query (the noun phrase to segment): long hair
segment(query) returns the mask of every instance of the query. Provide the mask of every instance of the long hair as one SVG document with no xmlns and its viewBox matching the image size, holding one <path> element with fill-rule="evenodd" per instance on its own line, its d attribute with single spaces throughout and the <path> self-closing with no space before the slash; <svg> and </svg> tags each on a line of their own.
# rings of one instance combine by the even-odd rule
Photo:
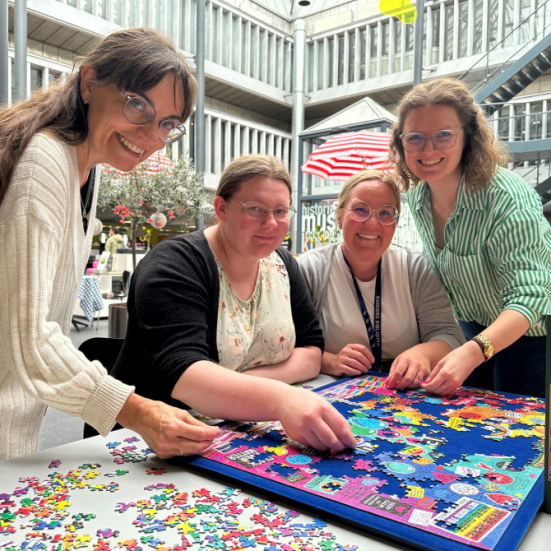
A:
<svg viewBox="0 0 551 551">
<path fill-rule="evenodd" d="M 117 31 L 101 40 L 90 52 L 78 61 L 78 71 L 67 77 L 65 84 L 38 91 L 30 99 L 0 111 L 0 205 L 5 196 L 15 167 L 25 149 L 37 131 L 46 130 L 65 143 L 76 145 L 83 143 L 88 136 L 87 109 L 80 94 L 81 70 L 86 65 L 95 70 L 97 82 L 104 85 L 114 84 L 121 90 L 141 94 L 153 88 L 169 73 L 175 74 L 175 95 L 177 85 L 182 84 L 185 105 L 182 117 L 185 121 L 191 114 L 195 98 L 196 82 L 183 55 L 175 47 L 169 38 L 157 31 L 145 28 L 135 28 Z"/>
<path fill-rule="evenodd" d="M 464 168 L 465 182 L 467 189 L 474 193 L 491 180 L 500 166 L 505 166 L 509 158 L 505 148 L 496 138 L 485 116 L 464 83 L 450 78 L 440 78 L 423 83 L 414 88 L 403 97 L 397 108 L 398 119 L 393 128 L 390 146 L 390 160 L 396 164 L 396 172 L 406 192 L 411 185 L 415 186 L 420 180 L 407 166 L 403 146 L 399 135 L 403 133 L 404 120 L 412 109 L 429 105 L 449 105 L 455 109 L 463 125 L 464 139 L 464 148 L 461 161 Z"/>
</svg>

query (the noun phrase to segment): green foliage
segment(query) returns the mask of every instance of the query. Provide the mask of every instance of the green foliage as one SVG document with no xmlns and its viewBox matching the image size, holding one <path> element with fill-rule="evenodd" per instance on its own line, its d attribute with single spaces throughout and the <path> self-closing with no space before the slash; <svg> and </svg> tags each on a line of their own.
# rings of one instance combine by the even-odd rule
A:
<svg viewBox="0 0 551 551">
<path fill-rule="evenodd" d="M 98 208 L 104 210 L 112 210 L 121 217 L 121 221 L 128 221 L 141 226 L 151 220 L 151 215 L 158 212 L 165 213 L 169 221 L 176 220 L 185 231 L 191 222 L 201 217 L 204 212 L 213 209 L 208 203 L 208 195 L 204 190 L 201 180 L 196 174 L 194 165 L 186 155 L 171 167 L 159 163 L 158 158 L 144 162 L 127 174 L 109 167 L 110 172 L 102 171 L 102 182 L 98 202 Z"/>
</svg>

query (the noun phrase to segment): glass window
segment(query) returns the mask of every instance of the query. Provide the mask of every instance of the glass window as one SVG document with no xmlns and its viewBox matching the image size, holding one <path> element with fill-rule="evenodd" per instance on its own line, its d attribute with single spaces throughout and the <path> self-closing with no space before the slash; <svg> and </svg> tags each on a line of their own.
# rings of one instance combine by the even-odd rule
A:
<svg viewBox="0 0 551 551">
<path fill-rule="evenodd" d="M 328 41 L 328 87 L 332 87 L 334 85 L 333 80 L 333 76 L 334 54 L 334 39 L 332 36 Z"/>
<path fill-rule="evenodd" d="M 221 39 L 223 44 L 228 44 L 230 40 L 230 26 L 232 13 L 228 12 L 221 11 L 222 19 L 222 35 Z M 229 48 L 222 47 L 222 58 L 220 61 L 221 64 L 226 67 L 230 67 L 229 53 Z"/>
<path fill-rule="evenodd" d="M 504 27 L 503 34 L 504 38 L 503 47 L 506 48 L 514 45 L 514 33 L 510 34 L 514 27 L 514 8 L 515 0 L 504 0 Z"/>
<path fill-rule="evenodd" d="M 43 73 L 42 69 L 31 67 L 31 73 L 30 77 L 31 81 L 30 83 L 31 87 L 31 92 L 34 92 L 42 88 L 43 84 Z"/>
<path fill-rule="evenodd" d="M 498 32 L 498 28 L 499 4 L 500 0 L 489 0 L 489 8 L 488 39 L 488 50 L 492 49 L 497 43 Z"/>
<path fill-rule="evenodd" d="M 389 25 L 388 21 L 383 23 L 381 27 L 382 33 L 381 56 L 381 75 L 385 75 L 389 73 Z"/>
<path fill-rule="evenodd" d="M 483 22 L 483 8 L 484 0 L 474 0 L 474 22 L 473 45 L 473 54 L 478 54 L 482 52 L 482 44 Z"/>
<path fill-rule="evenodd" d="M 210 167 L 207 168 L 210 169 L 210 173 L 215 173 L 215 159 L 214 159 L 216 152 L 215 144 L 216 140 L 215 137 L 216 123 L 216 119 L 213 117 L 211 117 L 211 127 L 210 132 L 211 130 L 210 143 Z"/>
<path fill-rule="evenodd" d="M 237 157 L 240 156 L 238 152 L 236 156 L 235 149 L 235 139 L 236 125 L 231 125 L 230 121 L 226 123 L 230 125 L 230 157 L 228 161 L 228 163 L 232 161 Z"/>
<path fill-rule="evenodd" d="M 211 46 L 211 61 L 218 63 L 218 48 L 217 46 L 219 38 L 219 22 L 218 13 L 219 9 L 213 6 L 212 13 L 211 32 L 210 36 Z"/>
<path fill-rule="evenodd" d="M 280 88 L 281 84 L 279 81 L 279 60 L 281 47 L 281 43 L 282 39 L 280 37 L 276 37 L 275 42 L 275 80 L 274 85 Z"/>
<path fill-rule="evenodd" d="M 162 4 L 161 0 L 154 0 L 154 22 L 155 28 L 160 29 L 162 26 Z"/>
<path fill-rule="evenodd" d="M 191 23 L 190 28 L 190 53 L 195 54 L 196 50 L 196 25 Z M 190 0 L 191 8 L 190 20 L 193 22 L 196 21 L 197 0 Z"/>
<path fill-rule="evenodd" d="M 324 69 L 324 58 L 325 54 L 324 49 L 324 40 L 320 40 L 318 43 L 318 76 L 317 89 L 319 90 L 323 89 Z"/>
<path fill-rule="evenodd" d="M 543 102 L 535 102 L 530 104 L 530 139 L 542 139 L 543 133 Z"/>
<path fill-rule="evenodd" d="M 247 36 L 246 32 L 247 24 L 244 20 L 242 20 L 241 41 L 241 72 L 249 76 L 246 70 L 246 63 L 247 41 Z"/>
<path fill-rule="evenodd" d="M 49 86 L 51 86 L 56 85 L 61 83 L 61 73 L 53 71 L 49 71 L 48 78 L 48 82 Z"/>
<path fill-rule="evenodd" d="M 520 26 L 520 40 L 522 44 L 530 43 L 533 39 L 532 33 L 534 32 L 533 25 L 530 21 Z M 520 22 L 526 21 L 531 14 L 531 0 L 520 0 Z"/>
<path fill-rule="evenodd" d="M 220 157 L 221 163 L 221 169 L 224 170 L 228 163 L 228 160 L 226 154 L 226 125 L 231 123 L 220 121 L 221 145 Z"/>
<path fill-rule="evenodd" d="M 525 104 L 516 104 L 514 107 L 514 140 L 525 140 Z"/>
<path fill-rule="evenodd" d="M 307 88 L 308 92 L 313 92 L 314 68 L 314 42 L 310 42 L 312 43 L 307 44 L 307 53 L 308 59 L 307 63 L 308 79 L 308 83 Z"/>
<path fill-rule="evenodd" d="M 192 114 L 189 120 L 188 130 L 189 134 L 189 156 L 192 162 L 196 161 L 195 160 L 195 124 L 194 126 L 195 120 L 195 116 Z"/>
<path fill-rule="evenodd" d="M 107 0 L 97 0 L 97 15 L 105 19 L 107 18 Z"/>
<path fill-rule="evenodd" d="M 406 29 L 405 44 L 405 51 L 404 66 L 402 70 L 407 70 L 413 68 L 413 61 L 414 39 L 414 25 L 406 25 Z"/>
<path fill-rule="evenodd" d="M 258 79 L 264 82 L 265 81 L 264 76 L 264 67 L 266 63 L 265 55 L 266 47 L 266 37 L 267 31 L 263 29 L 260 29 L 259 40 L 259 47 L 258 51 L 259 61 L 259 74 Z"/>
<path fill-rule="evenodd" d="M 453 34 L 454 26 L 454 8 L 453 4 L 445 6 L 445 31 L 446 33 L 444 47 L 444 61 L 447 61 L 453 59 L 453 50 L 454 32 Z"/>
<path fill-rule="evenodd" d="M 377 52 L 378 34 L 378 30 L 377 26 L 372 26 L 370 29 L 371 34 L 370 41 L 370 60 L 369 77 L 372 78 L 377 76 Z"/>
<path fill-rule="evenodd" d="M 459 35 L 458 33 L 459 40 L 458 57 L 466 57 L 468 53 L 468 1 L 464 0 L 463 2 L 459 3 Z"/>
<path fill-rule="evenodd" d="M 499 109 L 498 114 L 498 138 L 502 140 L 509 141 L 509 130 L 510 110 L 509 106 L 505 105 Z"/>
<path fill-rule="evenodd" d="M 345 35 L 339 35 L 338 38 L 338 85 L 342 85 L 344 82 L 344 49 Z"/>
<path fill-rule="evenodd" d="M 232 51 L 231 70 L 238 70 L 238 62 L 240 54 L 239 49 L 241 44 L 237 40 L 238 35 L 239 31 L 239 22 L 238 18 L 230 14 L 231 19 L 233 39 L 232 42 Z"/>
<path fill-rule="evenodd" d="M 355 78 L 355 71 L 356 49 L 357 45 L 355 39 L 355 30 L 346 35 L 344 35 L 348 37 L 349 45 L 349 51 L 348 68 L 349 72 L 348 79 L 349 82 L 354 82 Z"/>
<path fill-rule="evenodd" d="M 431 57 L 430 64 L 439 63 L 440 41 L 440 16 L 441 10 L 433 8 L 431 13 L 432 21 L 432 36 Z"/>
<path fill-rule="evenodd" d="M 394 22 L 394 63 L 393 72 L 400 72 L 402 69 L 402 61 L 401 56 L 402 50 L 402 46 L 401 42 L 402 38 L 402 31 L 403 25 L 399 22 Z"/>
<path fill-rule="evenodd" d="M 271 81 L 271 74 L 273 69 L 272 65 L 273 55 L 273 35 L 266 31 L 267 51 L 267 56 L 266 60 L 268 73 L 267 76 L 267 82 L 270 84 L 274 84 Z"/>
<path fill-rule="evenodd" d="M 123 0 L 112 0 L 113 21 L 115 24 L 122 25 L 122 8 L 123 8 L 122 4 Z"/>
<path fill-rule="evenodd" d="M 82 10 L 88 13 L 92 13 L 93 4 L 93 0 L 83 0 L 82 3 Z"/>
<path fill-rule="evenodd" d="M 360 63 L 360 79 L 363 80 L 366 78 L 366 67 L 365 63 L 366 57 L 366 41 L 367 33 L 365 28 L 360 31 L 360 43 L 359 47 Z"/>
<path fill-rule="evenodd" d="M 71 6 L 76 8 L 77 6 L 77 0 L 67 0 L 67 5 Z"/>
</svg>

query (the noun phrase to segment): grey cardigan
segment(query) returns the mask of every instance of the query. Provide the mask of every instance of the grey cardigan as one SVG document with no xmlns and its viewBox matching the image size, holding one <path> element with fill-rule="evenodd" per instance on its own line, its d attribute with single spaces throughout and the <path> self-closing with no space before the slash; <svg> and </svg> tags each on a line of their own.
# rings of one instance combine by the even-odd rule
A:
<svg viewBox="0 0 551 551">
<path fill-rule="evenodd" d="M 420 339 L 421 343 L 437 339 L 444 341 L 453 349 L 457 348 L 465 342 L 463 334 L 453 316 L 451 306 L 444 287 L 440 281 L 436 272 L 426 257 L 419 253 L 403 247 L 407 251 L 408 270 L 412 301 L 416 314 Z M 298 262 L 314 305 L 318 318 L 325 304 L 331 264 L 335 253 L 339 250 L 339 243 L 318 249 L 312 250 L 300 256 Z"/>
</svg>

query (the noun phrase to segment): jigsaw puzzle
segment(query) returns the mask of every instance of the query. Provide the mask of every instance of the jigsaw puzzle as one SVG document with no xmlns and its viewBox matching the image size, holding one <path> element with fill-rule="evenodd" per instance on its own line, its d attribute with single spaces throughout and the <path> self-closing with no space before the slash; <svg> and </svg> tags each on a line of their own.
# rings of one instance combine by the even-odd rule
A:
<svg viewBox="0 0 551 551">
<path fill-rule="evenodd" d="M 460 549 L 465 545 L 487 550 L 515 549 L 542 501 L 541 488 L 544 459 L 544 401 L 535 398 L 471 389 L 459 389 L 449 397 L 432 396 L 420 389 L 403 392 L 386 389 L 383 377 L 366 375 L 336 383 L 317 390 L 346 417 L 357 440 L 357 449 L 323 454 L 292 441 L 285 433 L 279 422 L 249 423 L 231 423 L 223 426 L 221 435 L 201 458 L 190 459 L 187 463 L 214 471 L 332 513 L 346 520 L 381 531 L 431 549 Z M 504 536 L 516 517 L 521 524 L 514 527 L 515 538 Z M 518 516 L 519 510 L 527 503 L 531 504 Z M 523 520 L 529 508 L 533 513 Z"/>
</svg>

